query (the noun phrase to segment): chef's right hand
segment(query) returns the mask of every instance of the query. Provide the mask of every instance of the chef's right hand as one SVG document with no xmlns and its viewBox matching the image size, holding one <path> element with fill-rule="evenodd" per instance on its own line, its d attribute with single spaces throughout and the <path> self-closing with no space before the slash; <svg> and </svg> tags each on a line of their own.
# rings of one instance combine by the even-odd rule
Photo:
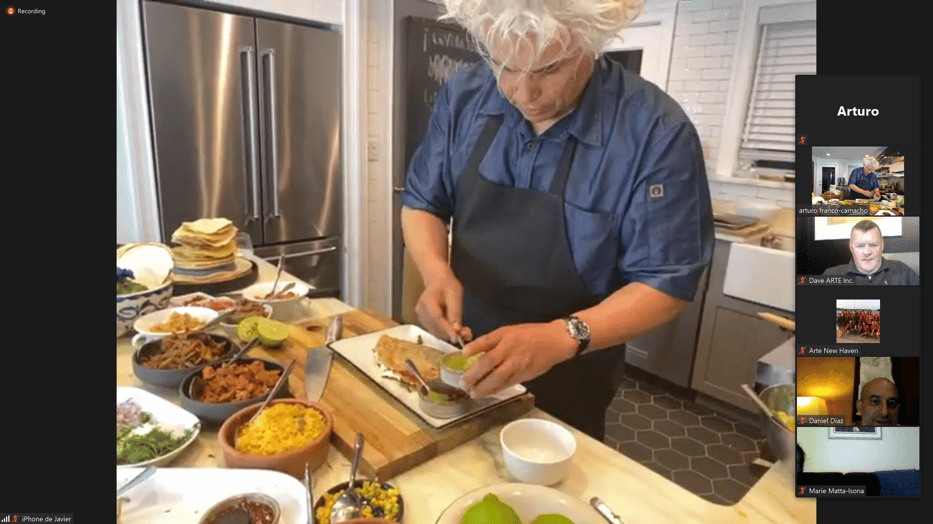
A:
<svg viewBox="0 0 933 524">
<path fill-rule="evenodd" d="M 459 335 L 464 341 L 472 340 L 472 334 L 470 329 L 461 325 L 462 319 L 463 289 L 461 284 L 451 272 L 450 274 L 434 282 L 427 284 L 415 307 L 415 311 L 421 324 L 435 336 L 454 342 Z"/>
</svg>

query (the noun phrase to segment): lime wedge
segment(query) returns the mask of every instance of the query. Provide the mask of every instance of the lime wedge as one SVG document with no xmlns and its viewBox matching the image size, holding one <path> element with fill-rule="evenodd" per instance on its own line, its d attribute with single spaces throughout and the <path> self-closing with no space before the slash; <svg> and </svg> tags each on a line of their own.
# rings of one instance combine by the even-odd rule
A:
<svg viewBox="0 0 933 524">
<path fill-rule="evenodd" d="M 237 335 L 240 340 L 244 342 L 248 342 L 259 335 L 258 326 L 266 321 L 265 318 L 258 316 L 249 316 L 237 324 Z"/>
<path fill-rule="evenodd" d="M 280 322 L 263 318 L 263 321 L 258 324 L 258 333 L 261 343 L 268 346 L 276 346 L 282 344 L 288 335 L 288 327 L 284 324 Z"/>
</svg>

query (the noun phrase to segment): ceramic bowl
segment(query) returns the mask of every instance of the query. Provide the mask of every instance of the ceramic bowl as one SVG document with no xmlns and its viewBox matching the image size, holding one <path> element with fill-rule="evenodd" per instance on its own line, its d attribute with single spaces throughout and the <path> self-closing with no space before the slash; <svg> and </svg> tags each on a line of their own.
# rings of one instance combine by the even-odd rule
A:
<svg viewBox="0 0 933 524">
<path fill-rule="evenodd" d="M 237 328 L 238 322 L 234 322 L 228 323 L 223 320 L 220 324 L 221 329 L 231 338 L 237 338 Z M 274 311 L 272 304 L 261 304 L 263 311 L 262 315 L 264 318 L 271 319 Z M 254 316 L 253 314 L 248 316 Z"/>
<path fill-rule="evenodd" d="M 240 293 L 245 298 L 265 304 L 270 304 L 273 308 L 273 318 L 282 318 L 288 315 L 295 307 L 301 298 L 308 294 L 310 286 L 303 282 L 296 282 L 295 286 L 289 290 L 295 295 L 290 298 L 271 300 L 263 298 L 272 290 L 273 281 L 255 283 L 244 290 Z M 275 288 L 280 289 L 287 283 L 281 280 Z"/>
<path fill-rule="evenodd" d="M 148 342 L 135 351 L 132 360 L 133 373 L 142 381 L 151 384 L 164 387 L 175 388 L 188 376 L 207 365 L 211 365 L 231 356 L 236 351 L 236 345 L 229 338 L 214 334 L 198 333 L 193 336 L 201 338 L 207 338 L 224 345 L 223 353 L 219 357 L 193 367 L 188 367 L 176 369 L 158 369 L 146 367 L 143 363 L 143 359 L 155 354 L 160 350 L 161 339 Z"/>
<path fill-rule="evenodd" d="M 197 416 L 202 420 L 220 423 L 224 421 L 235 413 L 246 407 L 263 402 L 268 396 L 268 392 L 252 399 L 234 402 L 217 403 L 205 402 L 193 399 L 189 394 L 190 383 L 201 374 L 203 367 L 188 374 L 179 386 L 179 397 L 183 408 Z M 276 362 L 266 359 L 242 357 L 233 364 L 249 364 L 255 361 L 263 362 L 265 370 L 277 370 L 284 373 L 284 366 Z M 284 387 L 279 390 L 277 397 L 287 398 L 288 393 Z"/>
<path fill-rule="evenodd" d="M 172 333 L 161 331 L 156 331 L 155 327 L 160 324 L 168 321 L 173 313 L 186 314 L 200 321 L 203 325 L 217 317 L 219 313 L 213 309 L 201 307 L 189 307 L 172 307 L 153 312 L 142 316 L 134 322 L 133 328 L 137 333 L 132 340 L 133 346 L 139 348 L 145 343 L 163 338 Z M 196 328 L 189 331 L 197 332 L 200 328 Z"/>
<path fill-rule="evenodd" d="M 542 419 L 527 418 L 514 421 L 505 426 L 500 433 L 500 441 L 506 467 L 515 478 L 523 482 L 545 485 L 555 484 L 563 478 L 576 451 L 576 440 L 570 431 L 558 423 Z"/>
<path fill-rule="evenodd" d="M 117 333 L 118 337 L 130 331 L 138 319 L 148 314 L 162 310 L 168 307 L 173 291 L 173 286 L 171 280 L 157 288 L 125 295 L 117 295 L 116 300 Z"/>
<path fill-rule="evenodd" d="M 312 470 L 318 468 L 327 458 L 330 437 L 333 429 L 333 416 L 329 410 L 321 404 L 301 399 L 281 399 L 272 401 L 269 406 L 284 403 L 298 404 L 305 407 L 315 409 L 324 416 L 324 428 L 319 436 L 298 449 L 273 455 L 258 455 L 240 452 L 235 449 L 235 436 L 239 427 L 247 423 L 261 405 L 255 404 L 244 408 L 227 418 L 219 430 L 218 439 L 222 449 L 226 466 L 232 468 L 245 468 L 274 470 L 288 474 L 303 481 L 305 463 L 309 464 Z"/>
<path fill-rule="evenodd" d="M 334 499 L 344 492 L 350 483 L 345 481 L 327 490 L 326 494 L 319 497 L 314 505 L 315 517 L 318 517 L 317 512 L 323 507 L 328 508 L 322 512 L 327 515 L 327 518 L 316 518 L 315 522 L 318 524 L 329 524 L 329 511 L 332 507 L 328 505 L 327 498 Z M 398 508 L 398 512 L 395 518 L 391 519 L 377 517 L 367 518 L 352 519 L 348 521 L 342 521 L 342 524 L 384 524 L 396 522 L 402 522 L 402 518 L 404 514 L 404 501 L 400 493 L 397 498 Z M 386 482 L 379 482 L 380 489 L 388 491 L 398 488 Z M 358 487 L 361 482 L 377 482 L 372 479 L 358 478 L 357 483 Z"/>
<path fill-rule="evenodd" d="M 207 510 L 198 522 L 202 524 L 212 523 L 217 516 L 225 509 L 232 508 L 244 502 L 248 503 L 261 504 L 267 507 L 271 513 L 272 517 L 270 524 L 276 524 L 280 522 L 281 510 L 279 503 L 273 498 L 267 495 L 260 493 L 246 493 L 229 497 L 219 502 Z"/>
</svg>

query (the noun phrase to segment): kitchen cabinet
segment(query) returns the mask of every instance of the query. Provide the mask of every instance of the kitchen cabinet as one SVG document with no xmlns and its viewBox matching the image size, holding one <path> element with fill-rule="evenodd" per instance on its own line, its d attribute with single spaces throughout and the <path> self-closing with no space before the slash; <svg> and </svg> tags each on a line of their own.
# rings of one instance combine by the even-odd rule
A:
<svg viewBox="0 0 933 524">
<path fill-rule="evenodd" d="M 701 321 L 691 387 L 697 391 L 746 411 L 755 412 L 757 408 L 741 388 L 742 383 L 753 384 L 755 380 L 757 363 L 760 358 L 795 335 L 758 316 L 758 312 L 767 312 L 794 320 L 794 313 L 728 296 L 722 292 L 731 242 L 717 239 Z M 760 286 L 791 285 L 789 279 L 787 284 L 775 283 L 773 276 L 762 275 Z M 747 271 L 756 271 L 751 266 Z"/>
</svg>

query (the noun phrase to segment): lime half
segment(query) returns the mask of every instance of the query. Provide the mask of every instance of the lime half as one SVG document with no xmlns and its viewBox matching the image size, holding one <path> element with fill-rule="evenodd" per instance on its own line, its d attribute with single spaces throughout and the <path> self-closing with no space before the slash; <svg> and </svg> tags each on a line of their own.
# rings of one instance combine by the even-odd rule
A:
<svg viewBox="0 0 933 524">
<path fill-rule="evenodd" d="M 283 323 L 273 320 L 262 318 L 263 321 L 258 324 L 258 335 L 262 344 L 270 346 L 276 346 L 282 344 L 288 335 L 288 327 Z"/>
<path fill-rule="evenodd" d="M 244 342 L 248 342 L 259 335 L 258 326 L 266 321 L 265 318 L 258 316 L 248 316 L 237 324 L 237 335 L 240 340 Z"/>
</svg>

